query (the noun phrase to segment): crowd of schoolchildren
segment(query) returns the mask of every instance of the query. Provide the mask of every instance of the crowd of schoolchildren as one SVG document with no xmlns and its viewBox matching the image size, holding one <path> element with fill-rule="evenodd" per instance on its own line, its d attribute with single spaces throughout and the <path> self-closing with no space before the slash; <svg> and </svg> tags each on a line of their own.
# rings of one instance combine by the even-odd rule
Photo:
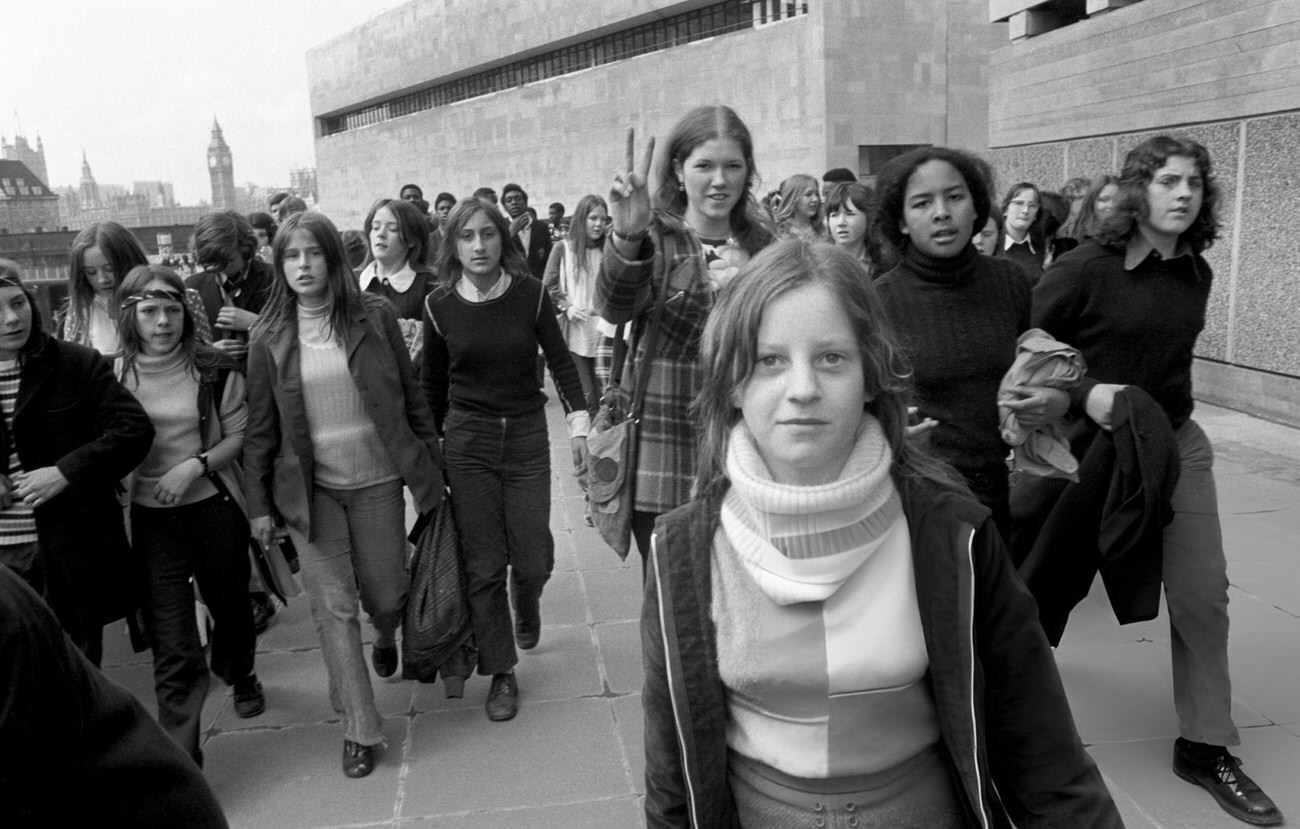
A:
<svg viewBox="0 0 1300 829">
<path fill-rule="evenodd" d="M 642 559 L 646 818 L 649 826 L 1111 827 L 1122 821 L 1075 729 L 1051 650 L 1099 571 L 1120 622 L 1152 618 L 1167 600 L 1178 727 L 1172 769 L 1249 824 L 1278 824 L 1283 816 L 1233 756 L 1226 573 L 1208 439 L 1192 417 L 1191 362 L 1213 279 L 1203 253 L 1217 238 L 1219 192 L 1206 148 L 1184 137 L 1148 137 L 1129 152 L 1121 170 L 1069 181 L 1060 193 L 1018 181 L 998 201 L 990 164 L 963 150 L 929 146 L 894 157 L 867 187 L 849 170 L 791 176 L 761 199 L 751 133 L 728 106 L 688 111 L 660 144 L 628 134 L 625 163 L 608 190 L 538 219 L 519 184 L 427 201 L 416 184 L 375 202 L 359 230 L 343 230 L 295 197 L 276 197 L 266 214 L 209 213 L 194 226 L 192 276 L 150 262 L 130 231 L 108 221 L 85 229 L 71 249 L 67 306 L 44 320 L 17 266 L 0 260 L 0 601 L 0 650 L 13 670 L 0 712 L 0 791 L 23 792 L 0 811 L 38 823 L 41 793 L 90 777 L 85 790 L 132 811 L 142 825 L 223 825 L 201 777 L 201 707 L 213 672 L 230 685 L 237 715 L 256 718 L 267 704 L 254 667 L 255 638 L 274 612 L 274 556 L 287 554 L 308 597 L 344 739 L 341 770 L 351 778 L 371 773 L 384 743 L 369 674 L 394 675 L 409 589 L 407 501 L 423 516 L 447 506 L 458 530 L 464 595 L 488 720 L 509 721 L 519 709 L 518 652 L 539 644 L 541 595 L 553 568 L 550 455 L 541 366 L 547 365 L 563 405 L 575 474 L 584 475 L 591 418 L 608 383 L 619 329 L 640 389 L 630 530 Z M 125 618 L 153 661 L 159 727 L 98 675 L 103 625 Z M 45 740 L 48 719 L 68 734 L 62 752 L 13 749 Z M 362 647 L 362 610 L 375 630 L 368 660 Z"/>
</svg>

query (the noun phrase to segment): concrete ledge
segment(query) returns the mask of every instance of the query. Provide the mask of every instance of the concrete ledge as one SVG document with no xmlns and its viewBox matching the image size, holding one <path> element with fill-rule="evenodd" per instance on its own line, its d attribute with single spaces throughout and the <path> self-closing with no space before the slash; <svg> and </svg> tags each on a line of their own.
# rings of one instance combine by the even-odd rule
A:
<svg viewBox="0 0 1300 829">
<path fill-rule="evenodd" d="M 1194 395 L 1199 400 L 1247 413 L 1300 429 L 1300 378 L 1256 370 L 1240 366 L 1198 358 L 1193 361 L 1192 371 Z"/>
</svg>

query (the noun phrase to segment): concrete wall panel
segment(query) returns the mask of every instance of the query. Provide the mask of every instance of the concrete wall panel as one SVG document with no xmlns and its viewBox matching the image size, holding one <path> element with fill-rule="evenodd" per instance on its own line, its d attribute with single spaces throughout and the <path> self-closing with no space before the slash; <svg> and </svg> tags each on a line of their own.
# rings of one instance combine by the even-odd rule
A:
<svg viewBox="0 0 1300 829">
<path fill-rule="evenodd" d="M 1233 361 L 1270 371 L 1300 376 L 1300 255 L 1296 243 L 1296 215 L 1291 206 L 1300 190 L 1300 112 L 1255 120 L 1246 123 L 1246 145 L 1237 305 L 1233 344 Z"/>
</svg>

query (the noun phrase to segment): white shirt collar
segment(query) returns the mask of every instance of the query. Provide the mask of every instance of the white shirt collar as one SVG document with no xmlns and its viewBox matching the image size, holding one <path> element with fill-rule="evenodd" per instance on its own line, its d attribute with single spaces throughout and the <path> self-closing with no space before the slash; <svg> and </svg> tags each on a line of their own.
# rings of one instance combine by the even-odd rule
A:
<svg viewBox="0 0 1300 829">
<path fill-rule="evenodd" d="M 387 278 L 388 284 L 399 293 L 404 293 L 409 290 L 417 275 L 407 262 L 401 270 Z M 359 279 L 362 290 L 366 290 L 372 283 L 377 282 L 381 284 L 385 281 L 378 273 L 378 261 L 372 261 L 362 272 Z"/>
<path fill-rule="evenodd" d="M 462 275 L 456 282 L 456 289 L 459 296 L 469 302 L 474 303 L 483 303 L 497 298 L 505 294 L 512 284 L 512 280 L 507 272 L 503 269 L 497 281 L 485 292 L 480 293 L 476 286 L 467 278 Z"/>
</svg>

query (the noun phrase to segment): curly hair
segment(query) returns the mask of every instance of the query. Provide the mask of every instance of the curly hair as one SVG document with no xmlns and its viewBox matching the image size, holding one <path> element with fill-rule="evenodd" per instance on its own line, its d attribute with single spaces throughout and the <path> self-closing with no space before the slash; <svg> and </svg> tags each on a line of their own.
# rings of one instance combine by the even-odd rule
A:
<svg viewBox="0 0 1300 829">
<path fill-rule="evenodd" d="M 878 175 L 876 183 L 876 208 L 872 221 L 872 232 L 901 252 L 910 245 L 910 238 L 901 230 L 904 223 L 904 204 L 908 182 L 915 171 L 929 161 L 942 161 L 951 165 L 963 177 L 972 198 L 975 210 L 974 229 L 982 229 L 988 218 L 990 201 L 989 183 L 992 179 L 992 172 L 987 162 L 971 153 L 947 147 L 937 146 L 919 148 L 908 152 L 888 162 Z"/>
<path fill-rule="evenodd" d="M 712 497 L 726 489 L 726 446 L 732 427 L 742 416 L 734 397 L 749 379 L 758 360 L 758 334 L 766 308 L 779 296 L 808 285 L 823 285 L 835 294 L 851 321 L 863 359 L 866 411 L 879 422 L 893 452 L 895 477 L 921 477 L 949 490 L 966 491 L 954 470 L 932 457 L 907 438 L 908 413 L 913 387 L 910 367 L 879 298 L 859 262 L 852 255 L 830 243 L 792 239 L 775 242 L 758 254 L 720 291 L 701 338 L 702 387 L 692 406 L 699 444 L 696 491 L 699 496 Z"/>
<path fill-rule="evenodd" d="M 1180 237 L 1197 254 L 1210 248 L 1218 237 L 1221 226 L 1217 211 L 1220 194 L 1209 153 L 1203 145 L 1185 136 L 1160 135 L 1145 140 L 1128 153 L 1119 177 L 1119 192 L 1116 211 L 1095 233 L 1097 240 L 1106 244 L 1124 244 L 1137 231 L 1138 223 L 1149 216 L 1147 188 L 1158 171 L 1174 156 L 1192 158 L 1203 180 L 1202 205 L 1190 227 Z"/>
</svg>

